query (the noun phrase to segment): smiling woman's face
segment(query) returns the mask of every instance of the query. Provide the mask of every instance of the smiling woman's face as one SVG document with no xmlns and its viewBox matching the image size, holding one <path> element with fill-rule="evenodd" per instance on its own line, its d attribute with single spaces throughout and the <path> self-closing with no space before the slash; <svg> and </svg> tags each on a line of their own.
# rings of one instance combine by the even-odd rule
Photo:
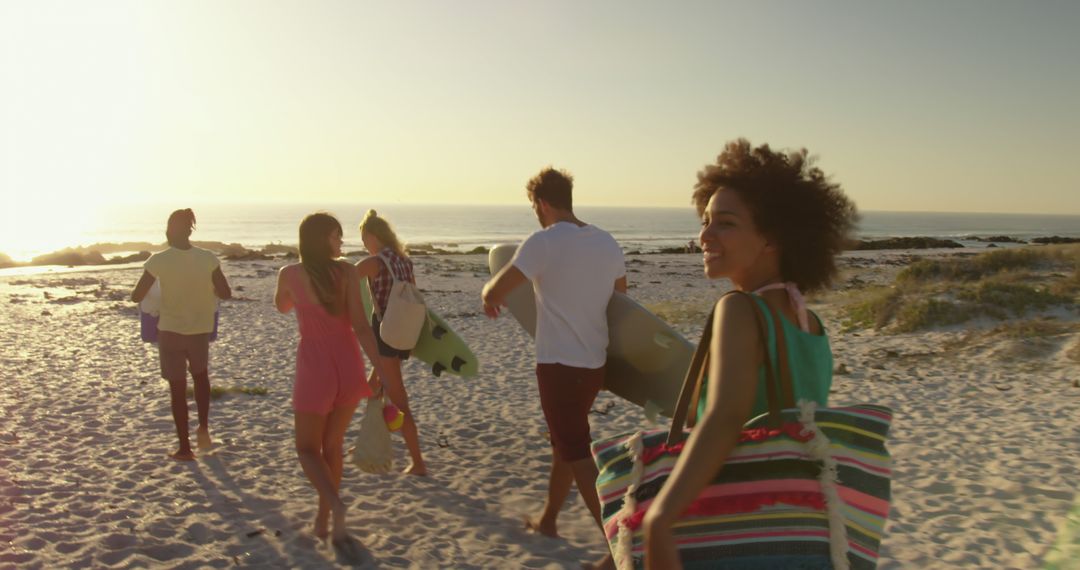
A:
<svg viewBox="0 0 1080 570">
<path fill-rule="evenodd" d="M 751 212 L 735 191 L 720 188 L 710 199 L 703 215 L 702 226 L 699 237 L 703 252 L 704 272 L 708 278 L 717 278 L 726 277 L 738 283 L 741 276 L 750 274 L 767 245 L 767 241 L 759 232 L 754 224 Z"/>
</svg>

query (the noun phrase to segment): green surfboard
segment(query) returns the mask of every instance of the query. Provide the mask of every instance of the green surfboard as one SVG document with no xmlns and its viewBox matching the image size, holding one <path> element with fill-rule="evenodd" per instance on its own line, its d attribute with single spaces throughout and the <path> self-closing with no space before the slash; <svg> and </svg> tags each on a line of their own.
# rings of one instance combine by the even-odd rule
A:
<svg viewBox="0 0 1080 570">
<path fill-rule="evenodd" d="M 430 366 L 433 374 L 438 377 L 445 372 L 463 377 L 473 377 L 478 373 L 479 365 L 478 360 L 461 337 L 448 325 L 442 317 L 429 308 L 427 312 L 427 319 L 420 334 L 417 344 L 411 352 L 412 355 Z M 370 323 L 374 312 L 374 308 L 369 285 L 366 278 L 361 288 L 364 309 Z"/>
</svg>

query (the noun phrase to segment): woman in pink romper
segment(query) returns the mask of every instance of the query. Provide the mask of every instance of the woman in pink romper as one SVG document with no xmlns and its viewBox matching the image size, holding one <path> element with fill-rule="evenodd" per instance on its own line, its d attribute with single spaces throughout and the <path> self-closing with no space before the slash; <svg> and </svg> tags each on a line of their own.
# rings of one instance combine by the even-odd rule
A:
<svg viewBox="0 0 1080 570">
<path fill-rule="evenodd" d="M 333 514 L 333 544 L 349 555 L 357 555 L 355 542 L 348 536 L 345 521 L 346 507 L 338 495 L 342 472 L 344 434 L 359 401 L 373 394 L 366 380 L 361 345 L 379 374 L 381 365 L 377 356 L 375 338 L 362 310 L 360 302 L 360 280 L 355 267 L 341 259 L 342 231 L 340 223 L 329 214 L 317 213 L 306 217 L 300 225 L 300 263 L 288 265 L 279 272 L 275 301 L 277 309 L 284 314 L 295 308 L 300 331 L 293 399 L 296 450 L 304 473 L 318 492 L 319 502 L 314 531 L 321 539 L 329 535 L 328 521 Z"/>
</svg>

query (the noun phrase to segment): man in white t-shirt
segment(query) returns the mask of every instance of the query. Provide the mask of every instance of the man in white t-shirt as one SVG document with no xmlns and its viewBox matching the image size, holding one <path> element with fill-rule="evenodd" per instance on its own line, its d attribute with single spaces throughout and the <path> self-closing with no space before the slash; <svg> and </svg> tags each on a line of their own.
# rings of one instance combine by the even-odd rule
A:
<svg viewBox="0 0 1080 570">
<path fill-rule="evenodd" d="M 526 281 L 531 281 L 535 292 L 537 319 L 535 332 L 538 388 L 553 447 L 553 457 L 547 501 L 540 518 L 526 520 L 527 527 L 549 536 L 557 536 L 557 516 L 574 482 L 596 522 L 600 524 L 600 503 L 594 487 L 598 472 L 590 456 L 589 411 L 603 383 L 608 337 L 606 309 L 614 291 L 626 292 L 626 275 L 623 251 L 611 235 L 576 218 L 572 210 L 572 177 L 565 172 L 547 168 L 528 182 L 527 192 L 542 228 L 527 238 L 508 265 L 485 285 L 482 295 L 485 313 L 495 318 L 507 294 Z"/>
</svg>

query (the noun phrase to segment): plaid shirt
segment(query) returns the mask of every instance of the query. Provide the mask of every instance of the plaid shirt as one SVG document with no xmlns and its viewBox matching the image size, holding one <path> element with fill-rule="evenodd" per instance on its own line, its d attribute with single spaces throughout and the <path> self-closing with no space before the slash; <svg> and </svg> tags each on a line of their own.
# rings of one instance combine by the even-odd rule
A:
<svg viewBox="0 0 1080 570">
<path fill-rule="evenodd" d="M 393 283 L 387 264 L 380 261 L 378 273 L 372 281 L 372 293 L 378 304 L 380 315 L 384 314 L 388 303 Z M 388 246 L 380 251 L 379 255 L 386 259 L 393 268 L 395 278 L 415 284 L 412 261 L 406 256 L 401 255 Z"/>
</svg>

